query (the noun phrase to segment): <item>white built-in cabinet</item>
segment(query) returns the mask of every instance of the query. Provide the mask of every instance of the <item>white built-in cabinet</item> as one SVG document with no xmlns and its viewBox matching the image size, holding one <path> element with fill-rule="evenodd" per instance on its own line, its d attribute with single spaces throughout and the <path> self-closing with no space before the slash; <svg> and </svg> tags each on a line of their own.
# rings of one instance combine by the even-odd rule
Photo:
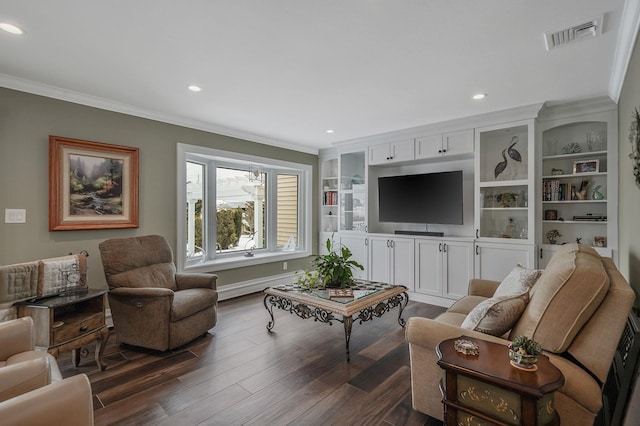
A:
<svg viewBox="0 0 640 426">
<path fill-rule="evenodd" d="M 374 281 L 383 282 L 405 286 L 411 291 L 413 291 L 414 285 L 414 239 L 410 238 L 398 237 L 394 235 L 377 235 L 373 234 L 369 239 L 369 280 Z"/>
<path fill-rule="evenodd" d="M 473 240 L 457 240 L 422 238 L 415 238 L 415 292 L 436 298 L 429 301 L 436 303 L 440 300 L 456 300 L 467 294 L 469 280 L 473 277 L 474 267 Z"/>
<path fill-rule="evenodd" d="M 536 268 L 536 257 L 535 246 L 524 244 L 505 244 L 497 242 L 490 242 L 476 241 L 475 246 L 475 259 L 474 263 L 475 267 L 474 278 L 498 281 L 502 281 L 517 264 L 527 268 Z"/>
<path fill-rule="evenodd" d="M 543 268 L 560 244 L 577 240 L 593 246 L 602 254 L 616 259 L 618 240 L 617 214 L 618 196 L 617 107 L 607 98 L 551 107 L 532 105 L 498 115 L 489 115 L 465 121 L 457 128 L 448 123 L 445 132 L 441 126 L 429 126 L 417 131 L 414 139 L 404 131 L 394 141 L 381 143 L 380 137 L 368 145 L 362 141 L 342 145 L 325 158 L 321 152 L 320 178 L 321 192 L 320 253 L 327 238 L 337 232 L 334 239 L 352 250 L 354 259 L 365 266 L 365 271 L 355 271 L 355 277 L 406 285 L 415 299 L 447 306 L 467 293 L 469 279 L 476 278 L 500 281 L 518 264 L 531 268 Z M 472 159 L 474 172 L 473 235 L 446 236 L 442 238 L 368 233 L 370 203 L 375 206 L 375 186 L 370 187 L 368 180 L 369 166 L 375 166 L 375 177 L 382 171 L 401 174 L 408 170 L 442 169 L 441 164 Z M 562 236 L 553 244 L 547 239 L 547 233 L 556 228 Z M 585 180 L 588 188 L 577 197 L 575 193 Z M 380 225 L 372 222 L 375 230 Z"/>
<path fill-rule="evenodd" d="M 474 152 L 474 133 L 473 129 L 444 133 L 440 133 L 416 138 L 415 147 L 415 159 L 425 159 L 441 157 L 453 156 L 472 153 Z"/>
<path fill-rule="evenodd" d="M 370 165 L 390 164 L 396 162 L 404 162 L 412 160 L 415 158 L 415 154 L 414 139 L 409 139 L 380 144 L 369 147 L 369 157 L 368 161 Z"/>
<path fill-rule="evenodd" d="M 340 233 L 340 244 L 349 248 L 352 254 L 351 259 L 356 261 L 364 267 L 364 271 L 356 268 L 352 270 L 354 278 L 364 279 L 368 279 L 369 275 L 369 235 L 362 233 Z M 340 248 L 336 247 L 336 251 Z"/>
</svg>

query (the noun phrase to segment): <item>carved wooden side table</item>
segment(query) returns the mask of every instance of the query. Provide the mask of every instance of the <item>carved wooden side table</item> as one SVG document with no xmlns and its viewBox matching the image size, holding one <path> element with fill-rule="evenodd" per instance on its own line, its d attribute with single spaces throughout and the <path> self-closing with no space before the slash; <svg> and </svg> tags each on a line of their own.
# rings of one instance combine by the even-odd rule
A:
<svg viewBox="0 0 640 426">
<path fill-rule="evenodd" d="M 564 376 L 543 354 L 539 356 L 536 371 L 525 371 L 510 365 L 507 346 L 463 336 L 459 338 L 444 340 L 437 346 L 438 365 L 445 370 L 445 384 L 441 388 L 443 395 L 445 425 L 472 424 L 522 425 L 526 426 L 559 424 L 559 418 L 554 407 L 554 392 L 564 384 Z M 454 345 L 456 340 L 466 340 L 478 345 L 478 355 L 466 355 L 455 350 Z"/>
</svg>

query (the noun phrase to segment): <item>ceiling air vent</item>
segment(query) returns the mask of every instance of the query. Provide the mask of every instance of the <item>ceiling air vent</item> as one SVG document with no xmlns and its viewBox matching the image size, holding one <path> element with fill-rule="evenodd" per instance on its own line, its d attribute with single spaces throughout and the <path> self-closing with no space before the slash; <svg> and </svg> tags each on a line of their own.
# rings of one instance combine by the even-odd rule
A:
<svg viewBox="0 0 640 426">
<path fill-rule="evenodd" d="M 599 36 L 602 32 L 603 15 L 602 15 L 587 22 L 579 24 L 563 30 L 546 32 L 545 34 L 546 49 L 549 50 L 568 44 L 572 43 L 580 39 Z"/>
</svg>

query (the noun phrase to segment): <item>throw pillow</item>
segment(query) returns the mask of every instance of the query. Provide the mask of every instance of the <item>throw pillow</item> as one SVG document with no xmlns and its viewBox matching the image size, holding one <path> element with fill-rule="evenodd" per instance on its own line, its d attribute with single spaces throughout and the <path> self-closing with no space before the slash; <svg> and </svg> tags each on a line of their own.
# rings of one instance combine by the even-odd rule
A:
<svg viewBox="0 0 640 426">
<path fill-rule="evenodd" d="M 529 292 L 542 273 L 542 270 L 528 269 L 519 264 L 518 264 L 501 283 L 496 290 L 493 297 L 501 297 L 519 295 L 525 292 Z"/>
<path fill-rule="evenodd" d="M 461 328 L 469 329 L 496 336 L 501 336 L 511 329 L 525 310 L 529 298 L 527 290 L 523 294 L 501 297 L 496 297 L 485 300 L 480 303 L 470 312 L 462 323 Z"/>
</svg>

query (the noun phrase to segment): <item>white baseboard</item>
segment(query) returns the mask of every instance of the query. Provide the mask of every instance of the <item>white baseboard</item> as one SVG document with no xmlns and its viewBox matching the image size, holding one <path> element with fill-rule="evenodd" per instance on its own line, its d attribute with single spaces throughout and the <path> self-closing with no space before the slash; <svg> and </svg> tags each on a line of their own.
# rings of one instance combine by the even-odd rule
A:
<svg viewBox="0 0 640 426">
<path fill-rule="evenodd" d="M 294 272 L 284 274 L 276 275 L 257 279 L 235 283 L 227 285 L 218 286 L 219 300 L 225 300 L 249 294 L 263 291 L 265 288 L 292 282 L 295 274 Z"/>
<path fill-rule="evenodd" d="M 409 300 L 448 308 L 456 301 L 441 297 L 426 295 L 420 293 L 412 292 L 408 292 Z"/>
</svg>

